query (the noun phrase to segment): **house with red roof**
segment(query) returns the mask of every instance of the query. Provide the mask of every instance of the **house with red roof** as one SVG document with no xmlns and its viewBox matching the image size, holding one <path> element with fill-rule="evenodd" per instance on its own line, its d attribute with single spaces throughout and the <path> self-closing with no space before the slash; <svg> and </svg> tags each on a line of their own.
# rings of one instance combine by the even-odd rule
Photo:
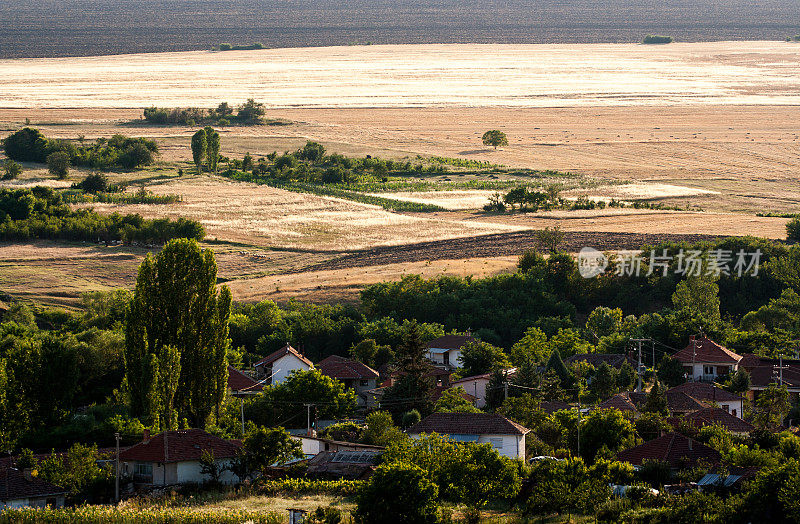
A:
<svg viewBox="0 0 800 524">
<path fill-rule="evenodd" d="M 747 395 L 750 400 L 754 401 L 762 391 L 768 388 L 770 384 L 782 384 L 788 389 L 791 404 L 796 403 L 800 397 L 800 360 L 784 358 L 766 358 L 751 354 L 745 354 L 740 362 L 740 368 L 745 369 L 750 375 L 751 385 Z"/>
<path fill-rule="evenodd" d="M 30 469 L 21 470 L 14 468 L 8 467 L 0 470 L 0 510 L 27 507 L 52 507 L 56 508 L 64 506 L 66 496 L 68 492 L 65 488 L 47 482 L 35 476 Z"/>
<path fill-rule="evenodd" d="M 427 346 L 428 358 L 435 363 L 450 369 L 458 368 L 462 367 L 461 358 L 461 352 L 467 345 L 478 340 L 468 334 L 464 335 L 446 335 L 430 341 Z"/>
<path fill-rule="evenodd" d="M 486 413 L 434 413 L 409 428 L 405 432 L 412 438 L 417 439 L 423 434 L 436 433 L 459 442 L 489 443 L 501 455 L 512 458 L 525 459 L 525 437 L 530 430 L 498 414 Z"/>
<path fill-rule="evenodd" d="M 640 467 L 645 461 L 653 461 L 666 462 L 674 469 L 692 467 L 701 462 L 710 465 L 716 465 L 721 461 L 721 455 L 716 450 L 681 434 L 673 432 L 642 444 L 619 452 L 617 456 L 618 460 L 632 464 L 636 467 Z"/>
<path fill-rule="evenodd" d="M 135 484 L 149 486 L 177 485 L 191 483 L 200 483 L 210 480 L 207 476 L 202 474 L 200 460 L 204 451 L 212 452 L 219 467 L 227 466 L 239 454 L 240 444 L 214 436 L 200 429 L 190 429 L 164 432 L 152 437 L 146 429 L 142 442 L 120 452 L 120 471 L 124 474 L 132 476 Z M 225 470 L 220 479 L 224 483 L 234 483 L 236 477 L 230 472 Z"/>
<path fill-rule="evenodd" d="M 452 382 L 452 387 L 461 387 L 467 393 L 476 399 L 474 404 L 480 409 L 484 408 L 486 404 L 486 390 L 491 378 L 491 372 L 485 374 L 477 375 L 463 378 Z M 512 368 L 506 371 L 508 377 L 514 376 L 516 372 L 516 368 Z"/>
<path fill-rule="evenodd" d="M 683 393 L 694 399 L 699 401 L 706 405 L 711 407 L 718 406 L 735 417 L 742 418 L 743 412 L 743 399 L 739 396 L 724 390 L 709 383 L 703 382 L 690 382 L 672 388 L 667 391 L 667 395 L 678 393 Z"/>
<path fill-rule="evenodd" d="M 715 425 L 721 426 L 733 434 L 742 435 L 748 435 L 755 429 L 753 425 L 721 408 L 710 407 L 685 415 L 682 419 L 699 429 L 706 426 Z"/>
<path fill-rule="evenodd" d="M 712 382 L 728 374 L 737 370 L 742 357 L 717 343 L 703 336 L 698 337 L 690 336 L 689 343 L 685 348 L 676 353 L 674 357 L 682 363 L 688 380 L 694 382 Z"/>
<path fill-rule="evenodd" d="M 318 363 L 315 367 L 323 374 L 342 382 L 348 387 L 356 391 L 359 405 L 366 405 L 368 400 L 372 398 L 367 392 L 376 388 L 379 377 L 379 373 L 370 367 L 356 360 L 350 359 L 336 355 L 331 355 Z"/>
<path fill-rule="evenodd" d="M 262 384 L 243 372 L 231 366 L 228 366 L 228 379 L 227 383 L 230 394 L 237 397 L 257 394 L 262 391 Z"/>
<path fill-rule="evenodd" d="M 278 384 L 284 381 L 293 371 L 307 371 L 314 368 L 313 363 L 307 358 L 287 343 L 283 347 L 255 363 L 254 368 L 256 372 L 256 378 L 265 385 L 269 385 Z"/>
</svg>

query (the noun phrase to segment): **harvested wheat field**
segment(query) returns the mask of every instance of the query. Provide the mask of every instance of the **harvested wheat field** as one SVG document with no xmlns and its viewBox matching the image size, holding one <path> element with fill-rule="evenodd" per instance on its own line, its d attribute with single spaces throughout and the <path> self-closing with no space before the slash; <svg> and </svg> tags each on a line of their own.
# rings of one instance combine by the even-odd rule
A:
<svg viewBox="0 0 800 524">
<path fill-rule="evenodd" d="M 50 137 L 91 139 L 119 134 L 154 137 L 160 145 L 160 163 L 143 171 L 110 173 L 113 180 L 183 197 L 174 205 L 93 205 L 99 212 L 136 212 L 148 217 L 188 217 L 201 221 L 220 260 L 220 278 L 230 282 L 239 299 L 304 297 L 317 300 L 352 299 L 361 285 L 414 271 L 426 274 L 486 274 L 508 270 L 521 246 L 509 240 L 492 256 L 490 235 L 514 235 L 556 225 L 586 241 L 614 248 L 613 234 L 658 235 L 753 235 L 784 239 L 786 219 L 755 216 L 762 212 L 791 213 L 800 210 L 800 130 L 800 46 L 782 42 L 711 42 L 650 46 L 627 44 L 358 46 L 251 51 L 170 53 L 77 58 L 0 60 L 0 132 L 8 135 L 27 121 Z M 378 196 L 439 206 L 447 211 L 428 213 L 400 213 L 365 204 L 208 177 L 176 177 L 179 166 L 191 173 L 190 138 L 197 127 L 148 125 L 141 117 L 144 106 L 215 106 L 224 100 L 234 105 L 250 97 L 266 104 L 271 125 L 221 127 L 222 154 L 235 158 L 299 149 L 308 139 L 322 142 L 330 152 L 410 160 L 420 157 L 448 157 L 521 168 L 573 173 L 562 196 L 657 203 L 690 211 L 607 209 L 490 215 L 480 210 L 494 191 L 457 189 L 450 191 L 399 191 Z M 79 290 L 130 285 L 140 253 L 122 264 L 105 253 L 90 265 L 69 246 L 46 275 L 50 250 L 20 258 L 0 246 L 0 287 L 10 289 L 21 283 L 54 302 L 73 301 Z M 357 272 L 326 263 L 349 254 L 415 245 L 413 258 L 376 258 Z M 26 164 L 23 178 L 0 186 L 24 187 L 39 183 L 61 188 L 80 180 L 88 170 L 75 168 L 67 181 L 55 182 L 41 165 Z M 500 129 L 509 136 L 509 145 L 496 150 L 483 146 L 480 137 L 488 129 Z M 472 181 L 473 175 L 455 171 L 426 178 L 436 183 Z M 483 247 L 476 250 L 467 240 L 474 239 Z"/>
</svg>

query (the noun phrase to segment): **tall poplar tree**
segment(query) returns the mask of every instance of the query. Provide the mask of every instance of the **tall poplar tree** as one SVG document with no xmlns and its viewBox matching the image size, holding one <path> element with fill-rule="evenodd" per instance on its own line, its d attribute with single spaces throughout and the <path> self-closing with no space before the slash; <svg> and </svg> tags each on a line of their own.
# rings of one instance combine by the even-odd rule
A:
<svg viewBox="0 0 800 524">
<path fill-rule="evenodd" d="M 197 168 L 198 174 L 202 174 L 202 166 L 207 150 L 207 138 L 205 129 L 201 129 L 192 136 L 191 145 L 193 160 Z"/>
<path fill-rule="evenodd" d="M 218 133 L 212 127 L 207 127 L 203 130 L 205 131 L 207 148 L 206 151 L 206 158 L 207 156 L 209 170 L 216 174 L 217 174 L 217 169 L 219 157 L 220 145 L 220 138 Z"/>
<path fill-rule="evenodd" d="M 157 256 L 148 255 L 141 264 L 127 322 L 125 357 L 127 387 L 133 413 L 151 422 L 157 421 L 174 428 L 173 414 L 187 418 L 193 427 L 204 427 L 211 413 L 218 409 L 224 397 L 227 375 L 226 354 L 229 344 L 228 327 L 231 305 L 231 292 L 225 285 L 218 293 L 216 287 L 217 265 L 211 249 L 202 250 L 195 240 L 177 239 L 169 242 Z"/>
</svg>

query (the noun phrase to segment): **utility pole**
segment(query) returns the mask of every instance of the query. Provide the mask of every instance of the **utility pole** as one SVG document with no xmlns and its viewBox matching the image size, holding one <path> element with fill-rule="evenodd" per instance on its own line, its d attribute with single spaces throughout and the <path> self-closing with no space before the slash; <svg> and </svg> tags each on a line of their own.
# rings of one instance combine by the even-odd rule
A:
<svg viewBox="0 0 800 524">
<path fill-rule="evenodd" d="M 789 366 L 784 366 L 782 362 L 782 355 L 783 354 L 779 355 L 779 365 L 777 366 L 778 376 L 779 385 L 782 386 L 783 384 L 783 370 L 789 368 Z"/>
<path fill-rule="evenodd" d="M 638 343 L 638 363 L 637 367 L 638 383 L 636 391 L 640 392 L 642 388 L 642 342 L 651 341 L 651 339 L 643 338 L 637 339 L 631 339 L 631 341 Z"/>
<path fill-rule="evenodd" d="M 241 422 L 242 434 L 242 438 L 244 438 L 245 430 L 244 407 L 244 401 L 242 396 L 240 396 L 240 404 Z"/>
<path fill-rule="evenodd" d="M 119 470 L 120 462 L 119 464 L 120 444 L 120 432 L 115 432 L 116 449 L 115 472 L 115 502 L 119 502 L 120 498 L 119 489 L 119 478 L 120 480 Z"/>
<path fill-rule="evenodd" d="M 311 407 L 316 405 L 312 403 L 303 403 L 305 404 L 303 405 L 307 407 L 307 435 L 311 437 Z"/>
</svg>

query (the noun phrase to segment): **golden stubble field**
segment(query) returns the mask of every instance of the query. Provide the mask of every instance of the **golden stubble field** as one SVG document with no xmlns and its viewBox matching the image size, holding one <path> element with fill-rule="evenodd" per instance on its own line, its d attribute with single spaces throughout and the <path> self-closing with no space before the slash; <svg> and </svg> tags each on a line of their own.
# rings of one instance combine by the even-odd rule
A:
<svg viewBox="0 0 800 524">
<path fill-rule="evenodd" d="M 112 178 L 146 185 L 155 192 L 181 194 L 184 202 L 167 206 L 96 206 L 101 212 L 138 212 L 146 216 L 186 216 L 203 221 L 220 261 L 220 274 L 243 300 L 266 298 L 351 299 L 362 285 L 412 272 L 427 274 L 490 274 L 514 267 L 509 257 L 404 263 L 352 270 L 306 271 L 302 269 L 356 249 L 533 229 L 557 225 L 568 231 L 784 236 L 785 219 L 756 217 L 756 211 L 795 212 L 800 206 L 800 130 L 800 46 L 778 42 L 719 42 L 662 46 L 618 45 L 508 46 L 381 46 L 216 53 L 205 52 L 62 59 L 0 61 L 0 134 L 11 133 L 28 121 L 52 137 L 93 139 L 117 133 L 157 138 L 165 165 L 140 173 L 113 173 Z M 456 157 L 529 168 L 571 171 L 591 183 L 567 196 L 639 198 L 705 210 L 701 213 L 609 210 L 489 216 L 477 211 L 488 192 L 396 194 L 395 198 L 435 203 L 451 211 L 425 214 L 394 213 L 372 206 L 206 177 L 174 178 L 174 163 L 190 161 L 189 139 L 195 128 L 150 126 L 140 120 L 143 106 L 213 106 L 223 101 L 235 103 L 251 96 L 268 104 L 268 118 L 287 120 L 289 125 L 221 128 L 222 154 L 239 157 L 295 149 L 308 140 L 322 141 L 331 152 L 413 159 L 418 155 Z M 130 285 L 143 251 L 35 243 L 24 246 L 0 246 L 0 289 L 64 304 L 72 303 L 80 290 Z M 493 127 L 508 133 L 510 145 L 499 150 L 484 148 L 479 135 Z M 40 167 L 28 165 L 24 178 L 10 186 L 43 182 L 57 186 Z M 75 170 L 67 184 L 79 180 L 87 171 Z"/>
</svg>

